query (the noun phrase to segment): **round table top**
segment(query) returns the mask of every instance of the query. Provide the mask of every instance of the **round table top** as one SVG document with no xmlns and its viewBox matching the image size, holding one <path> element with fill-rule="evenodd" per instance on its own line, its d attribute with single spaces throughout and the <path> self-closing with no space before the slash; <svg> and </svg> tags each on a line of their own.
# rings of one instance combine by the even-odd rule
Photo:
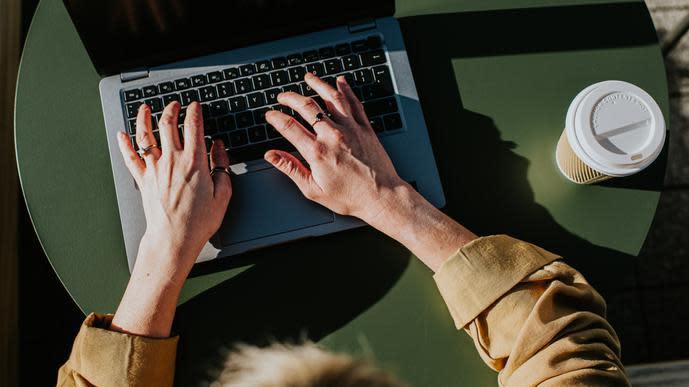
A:
<svg viewBox="0 0 689 387">
<path fill-rule="evenodd" d="M 445 212 L 480 234 L 507 233 L 541 245 L 572 261 L 603 294 L 635 285 L 634 259 L 643 244 L 656 209 L 666 161 L 666 150 L 650 168 L 636 176 L 591 186 L 571 185 L 558 171 L 553 156 L 570 100 L 588 84 L 607 79 L 626 80 L 644 88 L 656 99 L 668 120 L 668 97 L 664 66 L 651 18 L 642 0 L 611 4 L 605 1 L 485 0 L 478 2 L 397 0 L 397 9 L 448 202 Z M 174 326 L 181 336 L 178 382 L 207 377 L 201 364 L 214 364 L 218 346 L 228 346 L 235 342 L 308 337 L 335 349 L 374 356 L 414 385 L 440 386 L 457 381 L 471 385 L 495 384 L 495 374 L 483 365 L 468 337 L 456 331 L 432 280 L 431 273 L 401 247 L 368 227 L 245 254 L 241 266 L 222 261 L 196 268 L 185 286 Z M 36 11 L 23 53 L 17 89 L 15 128 L 18 168 L 25 198 L 36 232 L 51 263 L 68 292 L 83 311 L 113 312 L 129 279 L 98 92 L 98 76 L 60 0 L 43 0 Z"/>
</svg>

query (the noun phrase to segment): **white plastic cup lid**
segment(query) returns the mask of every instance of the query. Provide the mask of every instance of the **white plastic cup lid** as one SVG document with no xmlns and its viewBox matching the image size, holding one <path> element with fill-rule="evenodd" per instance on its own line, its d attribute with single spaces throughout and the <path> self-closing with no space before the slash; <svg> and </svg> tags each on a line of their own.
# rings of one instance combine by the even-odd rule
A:
<svg viewBox="0 0 689 387">
<path fill-rule="evenodd" d="M 665 121 L 658 105 L 648 93 L 633 84 L 621 81 L 606 81 L 591 85 L 578 94 L 569 107 L 566 120 L 566 129 L 569 142 L 577 157 L 592 168 L 610 176 L 627 176 L 641 171 L 653 162 L 661 152 L 665 142 Z"/>
</svg>

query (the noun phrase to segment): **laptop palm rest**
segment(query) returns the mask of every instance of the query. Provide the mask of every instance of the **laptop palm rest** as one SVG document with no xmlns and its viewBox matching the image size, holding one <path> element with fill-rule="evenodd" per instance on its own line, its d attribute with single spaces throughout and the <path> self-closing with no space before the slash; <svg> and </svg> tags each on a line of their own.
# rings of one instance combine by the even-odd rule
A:
<svg viewBox="0 0 689 387">
<path fill-rule="evenodd" d="M 292 181 L 286 176 L 274 168 L 269 168 L 259 171 L 233 176 L 233 194 L 228 211 L 218 234 L 220 243 L 224 246 L 327 223 L 334 222 L 334 214 L 329 210 L 305 198 Z"/>
</svg>

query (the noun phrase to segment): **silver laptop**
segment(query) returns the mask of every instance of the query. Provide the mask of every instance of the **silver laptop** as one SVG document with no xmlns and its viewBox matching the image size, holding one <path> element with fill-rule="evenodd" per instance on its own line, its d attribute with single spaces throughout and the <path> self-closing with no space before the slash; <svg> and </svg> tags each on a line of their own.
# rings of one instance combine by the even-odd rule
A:
<svg viewBox="0 0 689 387">
<path fill-rule="evenodd" d="M 197 263 L 303 238 L 322 235 L 362 226 L 361 220 L 336 214 L 304 198 L 291 181 L 263 160 L 263 154 L 270 149 L 295 150 L 265 121 L 264 112 L 269 109 L 279 109 L 291 115 L 292 111 L 276 103 L 277 93 L 289 90 L 312 96 L 322 103 L 303 81 L 305 72 L 314 72 L 330 83 L 340 74 L 347 78 L 364 104 L 372 125 L 393 161 L 398 173 L 435 206 L 444 206 L 443 192 L 399 25 L 394 17 L 394 1 L 347 0 L 334 8 L 314 0 L 288 1 L 151 0 L 145 1 L 93 0 L 64 0 L 67 8 L 96 68 L 103 77 L 100 87 L 105 126 L 129 267 L 133 269 L 139 244 L 146 225 L 139 191 L 123 162 L 116 140 L 116 132 L 128 131 L 134 145 L 134 121 L 138 106 L 144 102 L 152 107 L 154 126 L 165 105 L 174 100 L 180 101 L 183 107 L 196 100 L 202 103 L 206 137 L 221 137 L 227 146 L 233 169 L 233 197 L 220 231 L 204 246 Z"/>
</svg>

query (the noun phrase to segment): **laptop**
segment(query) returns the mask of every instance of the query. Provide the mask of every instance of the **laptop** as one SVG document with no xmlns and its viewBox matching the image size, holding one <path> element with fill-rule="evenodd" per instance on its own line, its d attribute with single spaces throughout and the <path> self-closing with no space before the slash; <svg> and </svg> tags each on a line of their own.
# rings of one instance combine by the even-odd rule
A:
<svg viewBox="0 0 689 387">
<path fill-rule="evenodd" d="M 265 120 L 264 113 L 270 109 L 278 109 L 289 114 L 296 114 L 276 102 L 277 93 L 290 90 L 319 99 L 302 79 L 307 70 L 332 83 L 336 76 L 344 75 L 352 85 L 400 176 L 410 183 L 435 206 L 444 206 L 445 199 L 399 25 L 394 16 L 394 0 L 348 0 L 336 4 L 307 0 L 255 0 L 251 1 L 187 0 L 63 0 L 95 67 L 103 78 L 99 84 L 107 139 L 129 268 L 133 269 L 139 244 L 146 227 L 140 194 L 124 163 L 117 144 L 116 133 L 125 129 L 136 148 L 134 123 L 138 106 L 143 103 L 151 106 L 156 137 L 157 121 L 165 105 L 176 99 L 186 108 L 193 100 L 202 103 L 206 139 L 221 137 L 227 146 L 233 169 L 233 197 L 221 227 L 201 251 L 197 262 L 232 256 L 259 248 L 359 227 L 364 223 L 352 217 L 342 216 L 306 199 L 289 179 L 262 159 L 268 149 L 295 150 Z"/>
</svg>

